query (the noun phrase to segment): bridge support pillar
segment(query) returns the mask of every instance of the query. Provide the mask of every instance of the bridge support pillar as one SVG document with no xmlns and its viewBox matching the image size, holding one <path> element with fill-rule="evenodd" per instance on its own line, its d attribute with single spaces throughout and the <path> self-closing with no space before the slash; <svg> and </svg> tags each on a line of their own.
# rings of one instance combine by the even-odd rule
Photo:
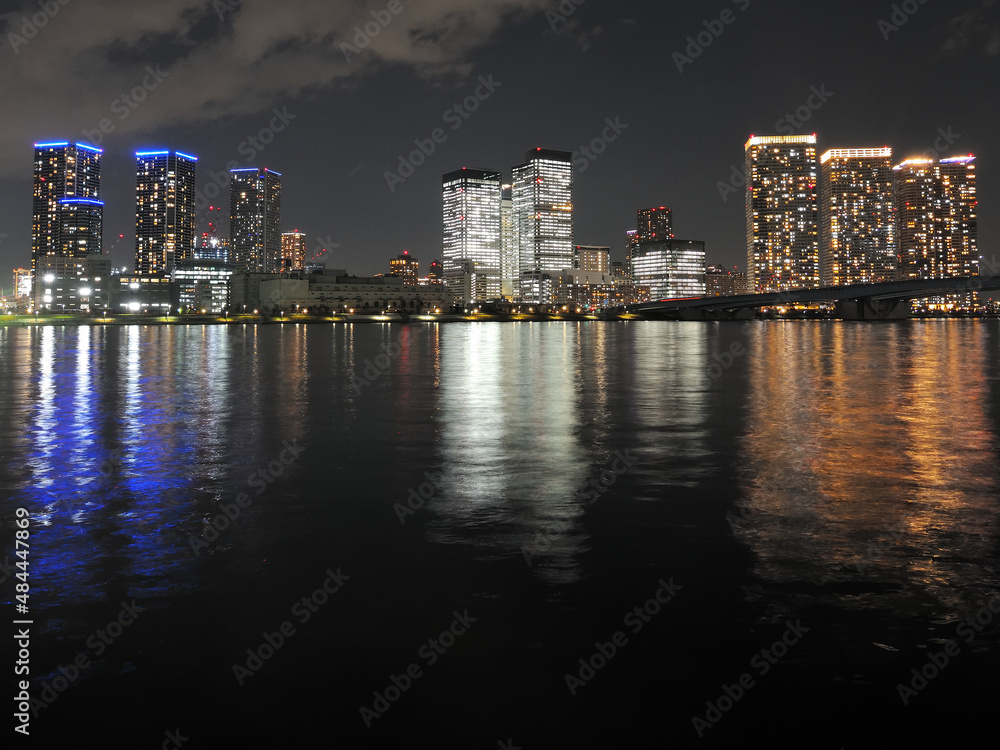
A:
<svg viewBox="0 0 1000 750">
<path fill-rule="evenodd" d="M 910 318 L 911 306 L 909 299 L 901 300 L 897 299 L 883 300 L 868 298 L 860 298 L 849 300 L 840 300 L 835 303 L 837 317 L 843 320 L 855 320 L 859 321 L 872 320 L 900 320 Z"/>
</svg>

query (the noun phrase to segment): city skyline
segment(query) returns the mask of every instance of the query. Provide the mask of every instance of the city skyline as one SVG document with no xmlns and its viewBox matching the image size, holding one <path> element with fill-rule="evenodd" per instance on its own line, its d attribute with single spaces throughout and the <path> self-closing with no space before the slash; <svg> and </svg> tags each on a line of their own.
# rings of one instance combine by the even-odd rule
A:
<svg viewBox="0 0 1000 750">
<path fill-rule="evenodd" d="M 943 148 L 939 156 L 975 152 L 984 164 L 979 188 L 983 201 L 994 202 L 1000 180 L 988 167 L 997 137 L 988 126 L 997 104 L 977 93 L 973 80 L 987 78 L 999 59 L 987 50 L 988 31 L 996 22 L 995 8 L 981 20 L 976 2 L 961 7 L 926 4 L 898 32 L 879 29 L 892 10 L 859 2 L 819 9 L 808 19 L 789 12 L 789 3 L 753 4 L 682 71 L 670 60 L 703 30 L 710 9 L 694 7 L 671 10 L 668 34 L 652 32 L 667 12 L 651 3 L 626 2 L 610 8 L 586 2 L 568 16 L 547 18 L 549 3 L 520 3 L 521 13 L 501 17 L 488 2 L 472 32 L 433 51 L 439 70 L 422 70 L 406 34 L 415 27 L 440 28 L 447 9 L 407 7 L 359 56 L 325 60 L 321 71 L 337 63 L 340 86 L 298 82 L 280 65 L 288 43 L 249 52 L 257 67 L 238 68 L 216 58 L 230 34 L 240 41 L 261 18 L 253 7 L 219 14 L 207 3 L 191 51 L 145 49 L 113 18 L 97 28 L 82 6 L 68 5 L 26 45 L 5 51 L 13 74 L 1 85 L 17 106 L 0 139 L 0 262 L 7 268 L 25 264 L 32 209 L 23 197 L 32 141 L 84 141 L 104 149 L 105 235 L 126 238 L 111 252 L 115 267 L 129 266 L 134 227 L 130 154 L 159 144 L 199 156 L 199 203 L 226 202 L 213 175 L 228 179 L 228 165 L 271 167 L 296 179 L 285 187 L 286 227 L 298 226 L 310 234 L 310 254 L 326 247 L 330 263 L 368 273 L 383 271 L 383 257 L 408 249 L 419 257 L 437 257 L 439 225 L 432 188 L 442 173 L 463 165 L 512 165 L 529 144 L 575 151 L 577 194 L 576 242 L 611 246 L 617 260 L 637 206 L 668 205 L 679 215 L 677 235 L 703 237 L 713 262 L 744 267 L 740 145 L 750 133 L 819 132 L 821 149 L 891 144 L 899 160 Z M 120 36 L 130 56 L 108 76 L 104 65 L 81 81 L 72 67 L 78 53 L 57 54 L 73 28 L 98 31 L 78 42 L 99 53 Z M 337 8 L 321 24 L 352 34 L 369 10 Z M 48 74 L 35 93 L 18 81 L 33 80 L 21 68 L 44 61 L 65 76 Z M 397 219 L 375 238 L 363 217 L 385 205 Z M 400 156 L 413 163 L 413 174 L 390 193 L 383 175 L 399 168 Z M 993 217 L 983 216 L 980 229 L 981 245 L 989 248 L 997 233 Z M 933 97 L 914 96 L 894 82 L 918 79 Z M 166 10 L 163 27 L 190 34 L 190 24 Z M 410 157 L 417 140 L 434 152 L 419 167 Z M 666 116 L 680 99 L 696 116 L 689 119 Z M 259 71 L 245 97 L 234 96 L 251 69 Z M 855 43 L 864 54 L 845 58 L 838 50 Z M 22 12 L 8 18 L 10 32 L 20 33 Z M 477 79 L 491 76 L 501 85 L 490 93 Z M 767 73 L 774 86 L 742 85 Z M 430 138 L 436 128 L 444 130 L 445 143 Z M 105 118 L 115 127 L 110 133 L 98 128 Z M 274 28 L 275 38 L 299 32 Z M 517 57 L 505 53 L 512 45 L 524 50 Z M 781 49 L 766 44 L 780 33 Z M 134 105 L 115 103 L 126 92 Z M 202 99 L 218 102 L 201 110 Z"/>
</svg>

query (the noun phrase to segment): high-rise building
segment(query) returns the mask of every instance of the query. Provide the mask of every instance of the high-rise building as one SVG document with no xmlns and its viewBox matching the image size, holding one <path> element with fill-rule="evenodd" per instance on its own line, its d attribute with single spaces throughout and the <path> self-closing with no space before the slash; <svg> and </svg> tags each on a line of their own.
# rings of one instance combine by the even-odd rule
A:
<svg viewBox="0 0 1000 750">
<path fill-rule="evenodd" d="M 417 258 L 409 254 L 409 250 L 404 252 L 390 259 L 390 271 L 389 276 L 403 277 L 405 285 L 417 285 L 419 276 L 419 262 Z"/>
<path fill-rule="evenodd" d="M 638 219 L 636 241 L 641 244 L 651 242 L 662 242 L 673 238 L 672 210 L 664 207 L 642 209 L 638 210 Z"/>
<path fill-rule="evenodd" d="M 635 251 L 632 261 L 635 284 L 649 287 L 652 300 L 706 296 L 706 255 L 704 242 L 672 239 L 667 241 L 642 243 Z"/>
<path fill-rule="evenodd" d="M 228 237 L 221 236 L 219 229 L 219 218 L 223 210 L 221 206 L 209 206 L 208 223 L 208 228 L 199 239 L 193 255 L 194 259 L 204 261 L 212 261 L 224 263 L 228 263 L 230 247 Z"/>
<path fill-rule="evenodd" d="M 268 169 L 248 168 L 230 170 L 230 260 L 238 272 L 255 273 L 275 273 L 281 269 L 281 237 L 280 226 L 281 204 L 281 174 Z"/>
<path fill-rule="evenodd" d="M 102 253 L 103 202 L 95 199 L 75 198 L 64 198 L 59 201 L 59 210 L 57 255 L 64 257 L 82 258 L 89 255 Z"/>
<path fill-rule="evenodd" d="M 501 229 L 502 185 L 500 172 L 466 168 L 443 175 L 443 262 L 446 282 L 458 301 L 465 304 L 500 299 L 502 290 L 501 267 Z M 465 277 L 470 273 L 475 275 L 475 282 L 471 286 Z M 460 299 L 470 293 L 472 298 Z"/>
<path fill-rule="evenodd" d="M 527 152 L 525 163 L 514 167 L 512 192 L 514 231 L 518 248 L 519 280 L 518 297 L 522 302 L 548 304 L 550 295 L 551 277 L 563 270 L 573 268 L 573 153 L 537 148 Z"/>
<path fill-rule="evenodd" d="M 513 213 L 512 184 L 503 184 L 502 188 L 501 209 L 501 296 L 507 300 L 513 300 L 518 284 L 518 252 Z"/>
<path fill-rule="evenodd" d="M 892 148 L 831 149 L 820 157 L 822 241 L 821 248 L 821 282 L 825 287 L 884 282 L 896 279 L 897 255 L 895 232 L 895 209 L 893 189 Z"/>
<path fill-rule="evenodd" d="M 305 268 L 306 242 L 307 244 L 306 235 L 298 230 L 281 234 L 281 270 L 299 270 Z"/>
<path fill-rule="evenodd" d="M 32 239 L 32 278 L 37 280 L 54 275 L 77 275 L 83 271 L 82 260 L 86 255 L 101 253 L 103 204 L 100 200 L 102 150 L 87 145 L 61 142 L 34 144 Z M 35 309 L 42 308 L 40 285 L 35 298 Z"/>
<path fill-rule="evenodd" d="M 709 265 L 706 270 L 706 296 L 729 296 L 745 294 L 745 275 L 734 268 L 733 270 L 727 270 L 723 265 Z"/>
<path fill-rule="evenodd" d="M 576 245 L 574 249 L 574 262 L 572 268 L 588 273 L 610 275 L 610 247 L 602 246 L 596 246 Z"/>
<path fill-rule="evenodd" d="M 443 283 L 444 279 L 444 272 L 442 263 L 438 260 L 435 260 L 430 263 L 427 279 L 433 283 Z"/>
<path fill-rule="evenodd" d="M 900 261 L 899 278 L 932 279 L 979 275 L 977 203 L 975 157 L 970 155 L 937 161 L 924 158 L 907 160 L 894 167 L 895 181 L 897 235 Z M 953 308 L 970 302 L 956 297 L 916 301 L 916 308 Z"/>
<path fill-rule="evenodd" d="M 136 152 L 136 226 L 135 273 L 146 275 L 171 273 L 177 260 L 191 259 L 195 248 L 195 199 L 197 158 L 180 152 L 163 150 Z"/>
<path fill-rule="evenodd" d="M 818 179 L 817 139 L 814 135 L 752 136 L 745 145 L 747 194 L 746 203 L 747 265 L 748 283 L 753 293 L 776 292 L 820 286 L 819 260 Z"/>
</svg>

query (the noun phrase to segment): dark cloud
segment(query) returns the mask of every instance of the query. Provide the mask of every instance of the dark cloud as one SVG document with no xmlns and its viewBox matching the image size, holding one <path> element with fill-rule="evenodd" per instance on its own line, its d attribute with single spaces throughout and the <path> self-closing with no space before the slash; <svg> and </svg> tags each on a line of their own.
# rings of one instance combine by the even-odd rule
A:
<svg viewBox="0 0 1000 750">
<path fill-rule="evenodd" d="M 460 0 L 361 2 L 329 2 L 325 0 L 283 0 L 280 4 L 263 0 L 159 0 L 150 3 L 131 0 L 93 0 L 57 5 L 58 10 L 49 17 L 33 2 L 0 16 L 4 29 L 4 73 L 0 83 L 0 99 L 9 105 L 0 137 L 0 174 L 10 174 L 23 160 L 25 145 L 40 137 L 66 137 L 107 120 L 120 133 L 144 133 L 167 127 L 254 113 L 298 95 L 348 83 L 386 65 L 405 65 L 426 76 L 468 71 L 467 54 L 494 34 L 509 16 L 546 7 L 544 0 L 480 0 L 474 4 Z"/>
<path fill-rule="evenodd" d="M 990 56 L 994 56 L 1000 53 L 1000 7 L 995 0 L 983 0 L 980 6 L 954 17 L 948 25 L 948 34 L 942 50 L 947 53 L 959 53 L 971 50 Z"/>
</svg>

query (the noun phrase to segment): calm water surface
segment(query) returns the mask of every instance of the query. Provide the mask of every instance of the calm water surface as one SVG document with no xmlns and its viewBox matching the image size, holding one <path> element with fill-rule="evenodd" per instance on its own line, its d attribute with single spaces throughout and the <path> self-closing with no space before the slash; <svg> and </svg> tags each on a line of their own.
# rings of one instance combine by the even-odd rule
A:
<svg viewBox="0 0 1000 750">
<path fill-rule="evenodd" d="M 916 748 L 977 736 L 997 698 L 1000 549 L 1000 324 L 994 321 L 927 321 L 877 325 L 815 321 L 738 324 L 589 323 L 324 326 L 0 328 L 0 478 L 5 554 L 12 554 L 14 510 L 31 511 L 32 690 L 46 691 L 80 653 L 89 663 L 32 721 L 32 741 L 51 748 L 91 734 L 109 748 L 157 747 L 178 727 L 188 747 L 405 747 L 480 748 L 645 747 L 866 747 L 904 742 Z M 904 705 L 898 687 L 949 645 L 958 655 Z M 412 664 L 421 674 L 367 727 L 362 713 Z M 747 673 L 754 683 L 698 734 L 693 723 Z M 248 655 L 287 622 L 295 631 L 247 676 Z M 110 643 L 94 637 L 133 600 L 142 611 Z M 619 631 L 625 640 L 606 663 L 581 677 L 581 664 Z M 790 631 L 801 633 L 763 675 L 753 659 Z M 436 654 L 428 644 L 465 613 L 475 620 Z M 343 588 L 301 606 L 339 568 Z M 646 605 L 663 581 L 676 587 L 670 603 Z M 978 633 L 962 622 L 979 615 Z"/>
</svg>

